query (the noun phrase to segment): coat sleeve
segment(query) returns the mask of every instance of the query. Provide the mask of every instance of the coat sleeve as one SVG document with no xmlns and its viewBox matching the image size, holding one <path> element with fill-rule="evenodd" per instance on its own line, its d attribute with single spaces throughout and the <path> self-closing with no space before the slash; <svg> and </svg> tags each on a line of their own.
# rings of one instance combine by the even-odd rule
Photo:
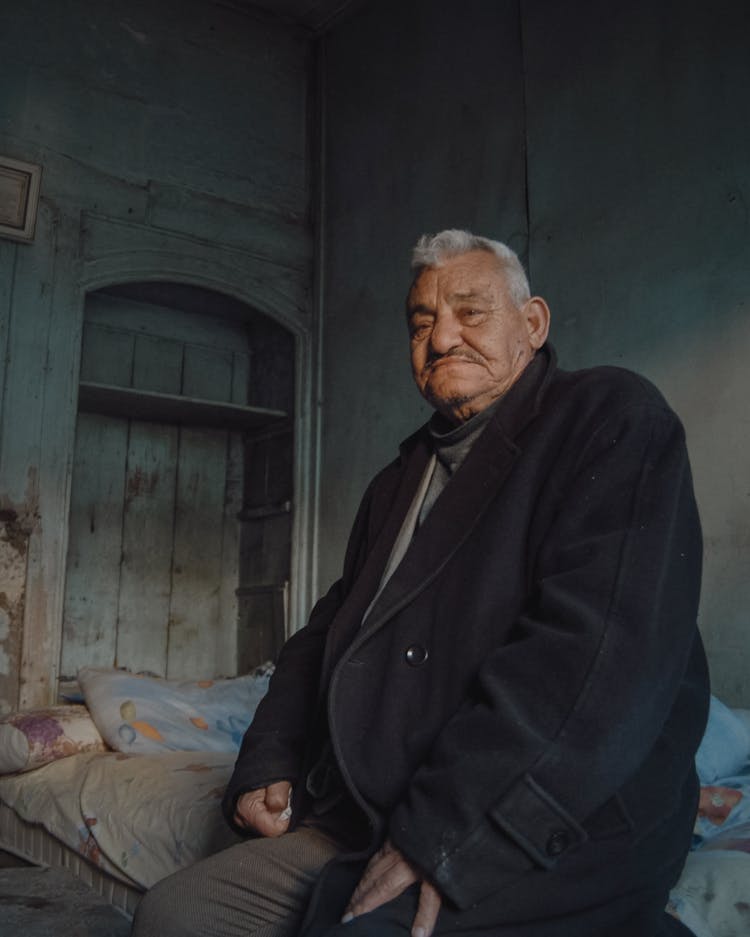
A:
<svg viewBox="0 0 750 937">
<path fill-rule="evenodd" d="M 568 478 L 553 480 L 559 487 L 559 509 L 534 552 L 528 601 L 507 642 L 493 651 L 480 668 L 473 693 L 440 732 L 427 759 L 414 774 L 406 795 L 390 815 L 390 840 L 436 884 L 445 897 L 460 908 L 468 907 L 532 869 L 551 868 L 587 839 L 584 821 L 656 758 L 652 781 L 677 789 L 689 773 L 696 740 L 669 738 L 680 731 L 681 719 L 697 715 L 693 732 L 700 736 L 708 688 L 699 665 L 696 686 L 689 685 L 690 661 L 702 656 L 696 625 L 702 545 L 682 427 L 670 409 L 653 406 L 633 406 L 606 418 L 580 447 L 581 454 Z"/>
<path fill-rule="evenodd" d="M 244 736 L 235 766 L 222 801 L 222 809 L 227 822 L 239 832 L 246 832 L 234 826 L 233 817 L 237 800 L 242 793 L 262 787 L 279 780 L 298 781 L 317 706 L 320 690 L 321 672 L 329 629 L 366 556 L 371 508 L 371 494 L 375 484 L 374 479 L 363 498 L 354 523 L 347 548 L 342 576 L 316 604 L 305 627 L 290 637 L 282 649 L 266 695 L 261 701 L 252 722 Z"/>
<path fill-rule="evenodd" d="M 298 778 L 311 718 L 315 711 L 319 685 L 319 676 L 327 629 L 340 603 L 341 584 L 339 580 L 316 605 L 306 626 L 290 638 L 283 647 L 266 695 L 261 701 L 251 724 L 244 736 L 233 772 L 224 795 L 222 806 L 225 817 L 231 826 L 237 800 L 242 793 L 263 787 L 277 780 L 288 780 L 294 784 Z"/>
</svg>

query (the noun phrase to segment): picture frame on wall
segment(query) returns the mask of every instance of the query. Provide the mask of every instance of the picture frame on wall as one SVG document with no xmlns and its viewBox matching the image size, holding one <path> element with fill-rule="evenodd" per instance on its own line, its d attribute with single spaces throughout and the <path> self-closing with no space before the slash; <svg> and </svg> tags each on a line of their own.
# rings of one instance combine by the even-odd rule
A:
<svg viewBox="0 0 750 937">
<path fill-rule="evenodd" d="M 0 237 L 25 242 L 32 242 L 34 235 L 41 179 L 42 166 L 0 156 Z"/>
</svg>

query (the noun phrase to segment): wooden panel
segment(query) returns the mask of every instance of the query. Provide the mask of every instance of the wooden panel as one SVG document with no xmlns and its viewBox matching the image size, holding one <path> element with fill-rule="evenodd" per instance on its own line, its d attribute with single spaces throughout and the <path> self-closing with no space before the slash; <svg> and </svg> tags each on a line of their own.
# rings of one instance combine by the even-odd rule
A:
<svg viewBox="0 0 750 937">
<path fill-rule="evenodd" d="M 245 472 L 245 507 L 249 508 L 271 504 L 275 505 L 291 499 L 292 491 L 292 472 L 294 440 L 291 430 L 254 435 L 248 439 L 247 446 Z"/>
<path fill-rule="evenodd" d="M 79 408 L 85 412 L 127 416 L 142 420 L 211 427 L 219 426 L 240 429 L 256 428 L 283 421 L 286 414 L 279 411 L 192 398 L 174 394 L 155 393 L 96 383 L 81 383 L 79 390 Z"/>
<path fill-rule="evenodd" d="M 226 402 L 232 402 L 232 379 L 233 357 L 232 352 L 209 348 L 199 345 L 187 344 L 185 348 L 182 393 L 193 398 Z"/>
<path fill-rule="evenodd" d="M 100 382 L 127 387 L 131 386 L 132 378 L 135 337 L 133 333 L 94 324 L 86 323 L 83 333 L 80 375 L 80 380 L 87 382 Z"/>
<path fill-rule="evenodd" d="M 140 334 L 135 339 L 135 355 L 132 386 L 140 390 L 167 393 L 174 393 L 181 385 L 183 346 L 181 342 Z"/>
<path fill-rule="evenodd" d="M 236 516 L 242 508 L 244 444 L 239 434 L 231 433 L 228 440 L 222 531 L 222 571 L 220 584 L 219 615 L 216 639 L 216 674 L 236 674 L 238 665 L 237 652 L 237 635 L 239 610 L 236 590 L 239 580 L 240 556 L 240 527 Z"/>
<path fill-rule="evenodd" d="M 128 438 L 128 421 L 79 412 L 76 431 L 69 518 L 69 530 L 61 655 L 61 677 L 73 678 L 80 666 L 114 666 L 116 654 L 119 586 L 122 543 L 123 506 Z M 87 323 L 83 331 L 80 373 L 83 380 L 107 380 L 125 386 L 131 383 L 135 342 L 133 334 L 106 326 Z M 95 298 L 90 296 L 86 302 L 86 312 Z"/>
<path fill-rule="evenodd" d="M 274 212 L 261 212 L 243 205 L 231 204 L 202 193 L 189 192 L 182 188 L 152 183 L 150 190 L 151 198 L 150 220 L 153 226 L 191 234 L 199 226 L 203 238 L 245 249 L 257 256 L 267 258 L 286 267 L 304 272 L 310 271 L 312 262 L 312 237 L 303 215 L 292 221 Z"/>
<path fill-rule="evenodd" d="M 275 408 L 290 413 L 294 413 L 295 381 L 295 344 L 293 335 L 285 330 L 264 328 L 256 323 L 252 323 L 249 330 L 250 334 L 251 358 L 252 364 L 250 377 L 249 398 L 250 402 L 258 406 Z"/>
<path fill-rule="evenodd" d="M 58 561 L 58 547 L 65 520 L 58 501 L 61 491 L 58 481 L 65 473 L 65 461 L 61 461 L 60 432 L 69 430 L 67 382 L 66 358 L 58 356 L 58 348 L 66 348 L 75 329 L 64 317 L 53 315 L 53 299 L 58 248 L 59 217 L 55 208 L 42 200 L 38 212 L 36 242 L 17 251 L 13 278 L 10 329 L 8 334 L 0 458 L 0 507 L 10 510 L 28 534 L 27 567 L 18 705 L 27 706 L 48 701 L 59 656 L 59 620 L 56 616 L 55 588 L 64 573 Z M 58 256 L 63 266 L 69 255 L 62 247 Z"/>
<path fill-rule="evenodd" d="M 289 577 L 289 569 L 291 542 L 290 513 L 281 513 L 276 515 L 250 521 L 243 525 L 243 531 L 241 560 L 242 576 L 241 584 L 283 584 Z"/>
<path fill-rule="evenodd" d="M 19 687 L 21 648 L 26 576 L 26 565 L 28 536 L 13 516 L 0 517 L 0 716 L 17 707 Z"/>
<path fill-rule="evenodd" d="M 84 213 L 82 217 L 84 262 L 84 276 L 90 280 L 119 278 L 124 281 L 132 278 L 134 269 L 153 271 L 156 260 L 173 276 L 220 287 L 231 283 L 233 294 L 242 297 L 254 307 L 305 330 L 310 327 L 310 302 L 309 279 L 286 268 L 219 244 L 194 244 L 187 240 L 178 240 L 166 232 L 102 217 L 93 213 Z"/>
<path fill-rule="evenodd" d="M 172 592 L 169 616 L 169 647 L 167 670 L 169 676 L 213 676 L 219 620 L 222 567 L 223 512 L 227 454 L 227 434 L 223 432 L 183 428 L 180 432 L 179 467 L 174 520 L 174 559 L 172 571 Z"/>
<path fill-rule="evenodd" d="M 2 422 L 2 437 L 0 441 L 0 500 L 24 513 L 35 514 L 38 509 L 38 486 L 44 393 L 47 376 L 45 365 L 52 326 L 51 285 L 54 279 L 55 218 L 44 201 L 40 207 L 37 222 L 37 243 L 18 250 L 14 270 L 12 308 L 6 348 Z"/>
<path fill-rule="evenodd" d="M 240 525 L 237 518 L 243 504 L 244 472 L 244 440 L 238 433 L 230 433 L 228 439 L 227 459 L 222 532 L 222 571 L 219 604 L 219 620 L 216 641 L 216 674 L 238 674 L 238 644 L 239 606 L 236 591 L 240 574 Z M 245 352 L 234 352 L 232 358 L 231 389 L 231 400 L 242 405 L 247 400 L 249 357 Z"/>
<path fill-rule="evenodd" d="M 306 189 L 306 40 L 281 26 L 264 25 L 240 13 L 198 0 L 177 0 L 113 7 L 92 19 L 91 7 L 83 0 L 73 0 L 63 7 L 54 3 L 45 3 L 43 29 L 39 29 L 39 10 L 20 3 L 4 10 L 0 47 L 0 80 L 13 90 L 2 100 L 3 127 L 18 127 L 27 148 L 42 145 L 73 160 L 78 173 L 101 193 L 109 180 L 179 179 L 187 188 L 204 189 L 224 200 L 251 205 L 259 204 L 304 216 Z M 200 219 L 196 219 L 194 234 L 201 236 Z"/>
<path fill-rule="evenodd" d="M 166 673 L 169 611 L 172 577 L 174 514 L 178 468 L 179 430 L 174 426 L 133 420 L 130 425 L 123 527 L 123 549 L 118 616 L 117 663 L 138 670 L 148 670 L 161 674 Z M 138 388 L 175 393 L 180 389 L 182 362 L 182 344 L 141 334 L 134 339 L 133 385 Z"/>
<path fill-rule="evenodd" d="M 6 355 L 11 312 L 11 302 L 16 252 L 16 245 L 6 241 L 0 241 L 0 427 L 2 422 L 2 404 L 5 387 L 5 375 Z"/>
<path fill-rule="evenodd" d="M 78 419 L 69 524 L 69 536 L 61 661 L 61 678 L 73 678 L 80 666 L 113 666 L 115 662 L 123 516 L 123 499 L 128 433 L 128 421 L 81 413 Z"/>
<path fill-rule="evenodd" d="M 293 440 L 291 431 L 256 434 L 246 442 L 245 491 L 242 519 L 240 575 L 240 631 L 238 635 L 238 655 L 240 666 L 253 666 L 277 655 L 284 641 L 287 625 L 287 598 L 291 561 L 291 513 Z"/>
<path fill-rule="evenodd" d="M 215 672 L 218 637 L 222 631 L 220 621 L 223 571 L 222 556 L 228 434 L 222 431 L 182 428 L 180 435 L 179 468 L 175 510 L 174 555 L 169 626 L 169 653 L 167 667 L 169 676 L 212 676 Z M 211 396 L 215 399 L 231 400 L 232 356 L 228 353 L 195 345 L 185 345 L 182 392 L 191 396 Z"/>
<path fill-rule="evenodd" d="M 166 670 L 173 534 L 173 518 L 176 482 L 178 431 L 175 427 L 133 421 L 131 425 L 127 461 L 123 526 L 123 545 L 118 616 L 117 651 L 116 664 L 138 671 L 145 670 L 163 675 Z"/>
<path fill-rule="evenodd" d="M 285 586 L 280 586 L 246 591 L 240 589 L 240 626 L 238 634 L 238 666 L 240 672 L 246 672 L 263 662 L 276 659 L 283 643 L 285 624 L 287 617 L 287 590 Z"/>
</svg>

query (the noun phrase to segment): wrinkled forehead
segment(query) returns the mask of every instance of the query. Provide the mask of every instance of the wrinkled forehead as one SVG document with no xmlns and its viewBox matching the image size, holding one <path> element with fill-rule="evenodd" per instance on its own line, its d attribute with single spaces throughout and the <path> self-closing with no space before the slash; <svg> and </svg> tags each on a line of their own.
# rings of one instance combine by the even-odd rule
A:
<svg viewBox="0 0 750 937">
<path fill-rule="evenodd" d="M 435 308 L 439 302 L 492 301 L 507 295 L 509 290 L 505 268 L 498 257 L 486 251 L 474 251 L 469 253 L 450 258 L 439 266 L 425 267 L 418 271 L 407 294 L 406 307 L 408 314 L 417 308 Z"/>
</svg>

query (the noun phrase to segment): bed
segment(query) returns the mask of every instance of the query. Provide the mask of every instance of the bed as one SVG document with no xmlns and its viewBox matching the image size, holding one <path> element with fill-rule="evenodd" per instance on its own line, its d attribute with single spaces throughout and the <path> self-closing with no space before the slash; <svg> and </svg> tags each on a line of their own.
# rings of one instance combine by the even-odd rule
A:
<svg viewBox="0 0 750 937">
<path fill-rule="evenodd" d="M 221 817 L 220 800 L 233 766 L 241 736 L 267 686 L 272 667 L 265 667 L 248 676 L 226 681 L 174 682 L 110 671 L 83 670 L 80 678 L 85 706 L 78 701 L 50 710 L 6 716 L 0 723 L 0 771 L 13 764 L 15 771 L 0 777 L 0 847 L 37 863 L 67 868 L 127 914 L 132 915 L 142 892 L 166 875 L 237 841 Z M 708 728 L 696 760 L 703 791 L 691 849 L 681 878 L 671 895 L 668 909 L 700 937 L 747 937 L 750 933 L 750 711 L 733 710 L 712 698 Z"/>
</svg>

